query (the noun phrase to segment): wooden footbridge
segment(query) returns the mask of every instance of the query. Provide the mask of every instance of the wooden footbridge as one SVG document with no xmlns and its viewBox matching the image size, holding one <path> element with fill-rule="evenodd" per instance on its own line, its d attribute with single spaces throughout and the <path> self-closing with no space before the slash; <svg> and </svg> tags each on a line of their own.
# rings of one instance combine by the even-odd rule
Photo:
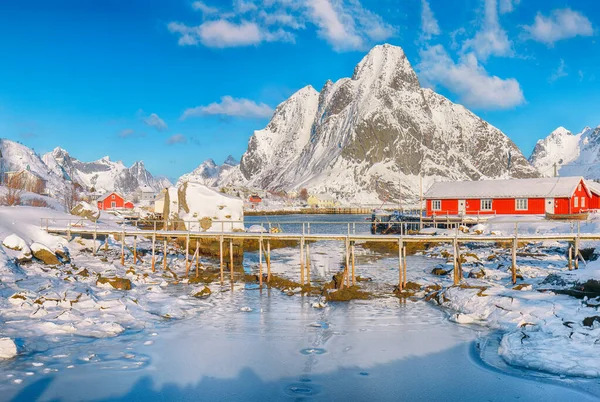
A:
<svg viewBox="0 0 600 402">
<path fill-rule="evenodd" d="M 279 224 L 291 224 L 301 226 L 301 233 L 287 233 L 227 231 L 227 227 L 233 228 L 233 222 L 212 222 L 221 227 L 219 231 L 202 231 L 197 222 L 176 222 L 188 228 L 196 226 L 199 230 L 165 230 L 156 228 L 162 226 L 168 228 L 163 221 L 153 221 L 148 229 L 140 229 L 136 224 L 117 226 L 106 225 L 86 220 L 64 220 L 43 218 L 40 226 L 49 233 L 67 236 L 88 236 L 94 240 L 93 252 L 97 252 L 96 243 L 98 237 L 112 236 L 121 241 L 121 264 L 125 261 L 126 237 L 133 238 L 133 253 L 134 265 L 140 259 L 137 253 L 137 239 L 141 237 L 151 241 L 151 261 L 152 271 L 156 270 L 156 256 L 161 240 L 164 257 L 168 252 L 168 242 L 174 239 L 185 240 L 186 276 L 195 262 L 198 276 L 199 242 L 196 241 L 196 249 L 190 262 L 190 242 L 194 240 L 205 240 L 219 243 L 220 279 L 223 285 L 225 276 L 225 247 L 229 248 L 230 282 L 234 282 L 234 258 L 233 247 L 234 241 L 252 240 L 259 243 L 259 287 L 263 288 L 263 260 L 266 267 L 267 281 L 271 280 L 271 241 L 279 240 L 296 242 L 299 246 L 300 264 L 300 285 L 310 284 L 310 242 L 329 241 L 342 242 L 345 248 L 344 280 L 347 287 L 356 284 L 355 265 L 355 243 L 376 242 L 398 245 L 398 286 L 401 291 L 407 284 L 406 245 L 410 243 L 448 244 L 452 246 L 454 284 L 458 284 L 462 279 L 459 248 L 460 244 L 471 243 L 497 243 L 510 244 L 512 251 L 512 282 L 516 284 L 517 274 L 517 250 L 519 242 L 562 241 L 572 243 L 569 247 L 568 269 L 578 268 L 579 260 L 583 260 L 580 251 L 580 241 L 600 241 L 600 233 L 582 233 L 580 229 L 581 221 L 570 222 L 571 233 L 533 234 L 519 234 L 518 225 L 524 221 L 514 222 L 514 233 L 510 235 L 480 235 L 461 232 L 457 223 L 451 233 L 441 234 L 411 234 L 387 235 L 364 233 L 356 233 L 356 225 L 370 225 L 370 222 L 312 222 L 313 227 L 319 224 L 335 224 L 347 227 L 344 233 L 311 233 L 311 222 L 279 222 Z M 166 258 L 163 258 L 163 269 L 166 269 Z M 108 248 L 108 240 L 103 244 Z M 511 223 L 504 220 L 501 224 Z"/>
</svg>

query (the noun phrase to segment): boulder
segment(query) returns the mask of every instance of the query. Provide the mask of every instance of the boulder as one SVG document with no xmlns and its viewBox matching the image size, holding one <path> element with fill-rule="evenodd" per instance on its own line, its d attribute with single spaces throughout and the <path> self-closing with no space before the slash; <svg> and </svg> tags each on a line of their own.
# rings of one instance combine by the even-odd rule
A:
<svg viewBox="0 0 600 402">
<path fill-rule="evenodd" d="M 586 317 L 583 321 L 583 325 L 589 327 L 593 327 L 595 322 L 596 322 L 600 323 L 600 316 L 594 316 L 590 317 Z"/>
<path fill-rule="evenodd" d="M 107 278 L 101 277 L 97 279 L 96 285 L 111 285 L 114 289 L 123 290 L 131 290 L 131 283 L 130 279 L 117 277 L 111 278 Z"/>
<path fill-rule="evenodd" d="M 85 218 L 95 222 L 100 218 L 100 212 L 97 207 L 84 201 L 80 201 L 76 206 L 71 209 L 71 214 Z"/>
<path fill-rule="evenodd" d="M 468 278 L 479 279 L 485 277 L 485 271 L 482 269 L 478 269 L 480 270 L 473 270 L 469 272 L 468 277 Z"/>
<path fill-rule="evenodd" d="M 9 359 L 15 357 L 17 354 L 17 349 L 15 344 L 13 340 L 9 338 L 3 337 L 4 338 L 0 338 L 0 359 Z"/>
<path fill-rule="evenodd" d="M 16 251 L 15 256 L 16 260 L 20 263 L 27 262 L 32 260 L 32 256 L 31 249 L 29 248 L 24 240 L 15 234 L 11 234 L 5 238 L 3 242 L 2 241 L 3 246 L 11 250 Z"/>
<path fill-rule="evenodd" d="M 56 255 L 49 248 L 44 245 L 40 243 L 34 242 L 31 246 L 31 250 L 34 257 L 42 262 L 47 265 L 59 265 L 60 262 Z"/>
<path fill-rule="evenodd" d="M 450 270 L 447 270 L 441 267 L 435 267 L 431 272 L 433 275 L 442 276 L 448 275 L 450 272 Z"/>
<path fill-rule="evenodd" d="M 55 254 L 58 258 L 63 264 L 67 264 L 71 262 L 70 256 L 68 250 L 65 248 L 61 249 L 57 249 L 55 252 Z"/>
<path fill-rule="evenodd" d="M 208 298 L 211 294 L 211 289 L 205 286 L 202 290 L 194 294 L 193 297 L 204 299 Z"/>
</svg>

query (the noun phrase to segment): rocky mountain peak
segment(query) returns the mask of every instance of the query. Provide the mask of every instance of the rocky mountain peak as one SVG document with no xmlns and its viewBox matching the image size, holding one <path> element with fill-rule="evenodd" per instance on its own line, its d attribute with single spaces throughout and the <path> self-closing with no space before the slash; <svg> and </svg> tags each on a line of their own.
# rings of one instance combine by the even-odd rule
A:
<svg viewBox="0 0 600 402">
<path fill-rule="evenodd" d="M 355 68 L 352 79 L 358 81 L 365 80 L 379 83 L 400 90 L 416 90 L 420 89 L 418 78 L 406 56 L 402 48 L 388 44 L 376 45 L 359 63 Z"/>
<path fill-rule="evenodd" d="M 228 155 L 224 162 L 225 165 L 234 166 L 235 166 L 239 165 L 239 161 L 231 155 Z M 214 164 L 214 161 L 213 162 Z"/>
</svg>

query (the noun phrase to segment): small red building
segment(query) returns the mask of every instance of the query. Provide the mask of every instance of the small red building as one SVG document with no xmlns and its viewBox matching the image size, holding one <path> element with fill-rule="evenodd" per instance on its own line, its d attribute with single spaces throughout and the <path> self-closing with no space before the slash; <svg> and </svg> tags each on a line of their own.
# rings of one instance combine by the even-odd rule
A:
<svg viewBox="0 0 600 402">
<path fill-rule="evenodd" d="M 106 194 L 97 200 L 97 206 L 99 210 L 105 210 L 123 208 L 133 209 L 133 203 L 124 200 L 122 196 L 115 192 L 111 192 Z"/>
<path fill-rule="evenodd" d="M 440 182 L 434 183 L 424 196 L 426 203 L 426 216 L 441 215 L 541 215 L 545 214 L 560 215 L 574 214 L 588 211 L 592 209 L 593 195 L 582 177 L 555 177 L 547 178 L 470 181 L 450 182 Z"/>
<path fill-rule="evenodd" d="M 262 198 L 260 196 L 256 195 L 252 195 L 249 197 L 249 201 L 252 203 L 258 204 L 258 203 L 262 202 Z"/>
<path fill-rule="evenodd" d="M 600 208 L 600 183 L 595 182 L 591 181 L 586 181 L 586 184 L 591 193 L 592 197 L 590 203 L 589 209 L 592 210 L 599 210 Z"/>
</svg>

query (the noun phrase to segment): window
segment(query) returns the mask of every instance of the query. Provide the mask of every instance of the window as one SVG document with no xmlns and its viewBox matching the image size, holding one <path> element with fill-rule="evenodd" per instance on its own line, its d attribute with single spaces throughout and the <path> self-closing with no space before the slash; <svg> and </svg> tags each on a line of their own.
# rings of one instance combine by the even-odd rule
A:
<svg viewBox="0 0 600 402">
<path fill-rule="evenodd" d="M 578 191 L 581 192 L 581 184 L 579 184 L 578 187 Z"/>
<path fill-rule="evenodd" d="M 431 206 L 432 210 L 436 211 L 440 211 L 441 209 L 441 200 L 432 200 L 431 202 Z"/>
<path fill-rule="evenodd" d="M 585 197 L 581 197 L 581 208 L 585 208 Z"/>
<path fill-rule="evenodd" d="M 482 199 L 480 203 L 480 209 L 483 211 L 491 211 L 492 209 L 492 200 L 490 199 Z"/>
<path fill-rule="evenodd" d="M 115 195 L 114 194 L 110 197 L 113 199 L 115 199 Z"/>
<path fill-rule="evenodd" d="M 579 199 L 578 197 L 574 197 L 574 207 L 578 207 L 578 203 Z"/>
<path fill-rule="evenodd" d="M 528 199 L 516 199 L 516 210 L 520 211 L 524 211 L 528 210 Z"/>
<path fill-rule="evenodd" d="M 117 202 L 113 201 L 111 203 L 111 208 L 116 208 L 116 203 Z"/>
</svg>

